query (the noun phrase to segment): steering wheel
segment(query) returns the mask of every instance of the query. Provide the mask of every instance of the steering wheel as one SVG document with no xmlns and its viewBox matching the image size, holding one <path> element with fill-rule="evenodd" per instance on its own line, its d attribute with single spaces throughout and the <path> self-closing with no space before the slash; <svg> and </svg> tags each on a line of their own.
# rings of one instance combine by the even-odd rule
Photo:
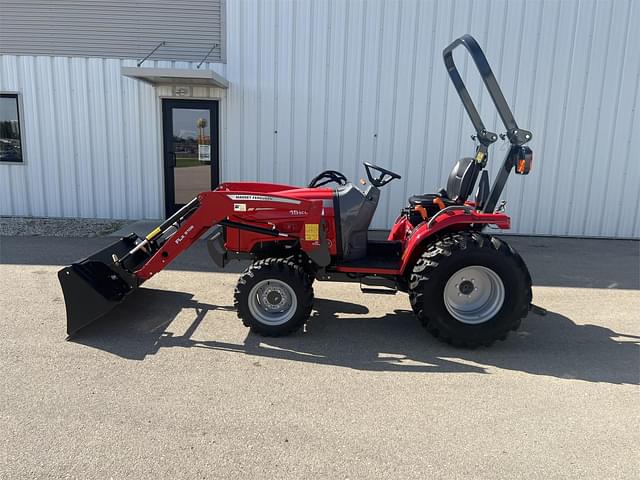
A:
<svg viewBox="0 0 640 480">
<path fill-rule="evenodd" d="M 341 173 L 337 171 L 333 170 L 325 170 L 312 179 L 308 186 L 310 188 L 316 188 L 325 185 L 329 183 L 334 182 L 341 186 L 346 185 L 348 182 L 347 178 Z"/>
<path fill-rule="evenodd" d="M 368 162 L 364 162 L 365 169 L 370 182 L 374 186 L 379 188 L 385 185 L 394 179 L 401 179 L 400 175 L 396 173 L 381 167 L 372 164 Z M 372 169 L 381 173 L 376 179 L 372 174 Z"/>
</svg>

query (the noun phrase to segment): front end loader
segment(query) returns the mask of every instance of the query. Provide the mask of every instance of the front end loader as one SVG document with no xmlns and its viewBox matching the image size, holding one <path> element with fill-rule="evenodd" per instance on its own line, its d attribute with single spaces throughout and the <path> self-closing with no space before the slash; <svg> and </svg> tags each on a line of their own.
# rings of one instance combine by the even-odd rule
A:
<svg viewBox="0 0 640 480">
<path fill-rule="evenodd" d="M 485 232 L 487 226 L 508 230 L 511 220 L 498 203 L 509 173 L 528 174 L 531 167 L 532 151 L 524 145 L 531 139 L 531 132 L 518 127 L 483 52 L 472 36 L 464 35 L 443 50 L 445 66 L 475 129 L 478 144 L 473 156 L 457 160 L 443 190 L 411 196 L 393 225 L 387 240 L 372 240 L 367 233 L 383 187 L 401 176 L 380 166 L 364 163 L 368 181 L 366 187 L 357 186 L 338 171 L 328 170 L 317 175 L 306 188 L 272 183 L 228 182 L 211 191 L 203 192 L 143 238 L 133 234 L 58 272 L 67 310 L 67 334 L 72 335 L 110 310 L 207 233 L 208 254 L 221 268 L 234 259 L 248 259 L 251 263 L 238 280 L 233 301 L 243 324 L 260 335 L 279 336 L 297 331 L 306 323 L 313 305 L 313 281 L 359 282 L 363 292 L 382 294 L 406 292 L 415 315 L 434 336 L 459 346 L 488 345 L 516 329 L 531 307 L 531 277 L 521 257 L 506 242 Z M 472 57 L 503 122 L 510 148 L 491 187 L 486 168 L 490 147 L 499 137 L 486 129 L 457 70 L 452 53 L 457 46 L 464 46 Z"/>
</svg>

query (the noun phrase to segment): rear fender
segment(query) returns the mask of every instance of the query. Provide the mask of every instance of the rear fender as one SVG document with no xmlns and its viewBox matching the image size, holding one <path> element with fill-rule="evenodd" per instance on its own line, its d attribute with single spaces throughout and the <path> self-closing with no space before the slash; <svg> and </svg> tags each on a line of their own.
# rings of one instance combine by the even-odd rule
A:
<svg viewBox="0 0 640 480">
<path fill-rule="evenodd" d="M 404 275 L 408 273 L 421 253 L 425 251 L 427 244 L 431 241 L 433 237 L 446 231 L 454 231 L 467 230 L 470 225 L 494 225 L 498 228 L 503 229 L 510 229 L 510 217 L 502 213 L 483 213 L 476 211 L 467 212 L 463 211 L 453 211 L 449 213 L 434 217 L 432 222 L 423 222 L 412 231 L 408 239 L 403 252 L 401 267 L 401 274 Z"/>
</svg>

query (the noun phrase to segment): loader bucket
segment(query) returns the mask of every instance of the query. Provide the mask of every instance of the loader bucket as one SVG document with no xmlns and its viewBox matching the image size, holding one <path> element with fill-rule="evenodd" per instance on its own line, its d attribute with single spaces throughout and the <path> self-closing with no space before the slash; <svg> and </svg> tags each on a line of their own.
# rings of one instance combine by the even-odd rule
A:
<svg viewBox="0 0 640 480">
<path fill-rule="evenodd" d="M 141 251 L 136 253 L 124 267 L 115 264 L 112 258 L 113 253 L 120 259 L 142 240 L 137 235 L 132 234 L 127 237 L 123 238 L 90 256 L 60 270 L 58 276 L 64 296 L 67 316 L 67 333 L 70 337 L 80 329 L 95 321 L 121 302 L 127 295 L 139 287 L 142 282 L 132 272 L 135 266 L 147 258 L 147 254 Z"/>
</svg>

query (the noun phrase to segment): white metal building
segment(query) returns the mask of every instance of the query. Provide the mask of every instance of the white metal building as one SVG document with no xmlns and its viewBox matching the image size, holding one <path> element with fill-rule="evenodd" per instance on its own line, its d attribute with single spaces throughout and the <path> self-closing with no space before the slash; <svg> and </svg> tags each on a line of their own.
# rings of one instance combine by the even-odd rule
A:
<svg viewBox="0 0 640 480">
<path fill-rule="evenodd" d="M 0 153 L 0 215 L 137 218 L 158 218 L 190 192 L 224 180 L 253 180 L 305 184 L 318 171 L 333 167 L 355 180 L 363 176 L 362 161 L 371 161 L 401 173 L 404 179 L 385 186 L 373 228 L 389 225 L 410 194 L 440 189 L 455 159 L 473 153 L 472 129 L 445 71 L 440 52 L 448 43 L 465 32 L 474 35 L 484 49 L 520 126 L 533 132 L 534 170 L 528 177 L 511 176 L 504 194 L 516 233 L 640 238 L 640 97 L 640 2 L 635 0 L 426 1 L 412 0 L 321 1 L 249 0 L 117 0 L 0 0 L 0 128 L 6 122 Z M 477 75 L 462 51 L 456 55 L 489 129 L 500 132 L 501 126 Z M 506 150 L 498 143 L 491 148 L 492 178 Z M 159 48 L 138 67 L 139 61 L 160 44 Z"/>
</svg>

